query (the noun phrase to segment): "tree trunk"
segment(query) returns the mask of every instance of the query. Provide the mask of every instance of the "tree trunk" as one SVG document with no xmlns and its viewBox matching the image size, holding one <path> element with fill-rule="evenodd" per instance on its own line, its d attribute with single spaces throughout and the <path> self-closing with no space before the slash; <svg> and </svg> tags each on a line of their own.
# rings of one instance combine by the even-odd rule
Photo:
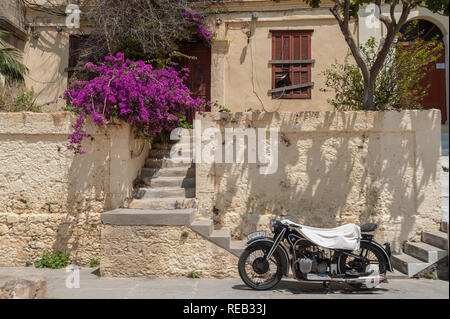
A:
<svg viewBox="0 0 450 319">
<path fill-rule="evenodd" d="M 370 80 L 368 85 L 365 85 L 363 95 L 363 102 L 362 109 L 366 111 L 373 110 L 374 110 L 374 102 L 375 84 L 371 82 Z"/>
</svg>

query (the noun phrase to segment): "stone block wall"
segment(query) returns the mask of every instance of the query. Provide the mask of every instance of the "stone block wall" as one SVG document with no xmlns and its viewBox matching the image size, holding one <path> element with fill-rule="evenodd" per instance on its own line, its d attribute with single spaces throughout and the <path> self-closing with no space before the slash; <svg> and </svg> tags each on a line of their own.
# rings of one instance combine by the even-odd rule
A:
<svg viewBox="0 0 450 319">
<path fill-rule="evenodd" d="M 222 248 L 209 241 L 186 226 L 122 226 L 104 225 L 102 233 L 102 255 L 100 268 L 101 276 L 110 277 L 140 277 L 159 278 L 190 277 L 193 273 L 202 278 L 239 278 L 237 267 L 238 258 Z"/>
<path fill-rule="evenodd" d="M 85 140 L 84 147 L 88 154 L 74 156 L 66 148 L 73 118 L 68 112 L 42 114 L 30 113 L 0 113 L 0 266 L 23 266 L 40 258 L 45 251 L 66 251 L 70 253 L 71 261 L 81 265 L 89 264 L 90 260 L 100 256 L 100 214 L 105 211 L 119 207 L 127 197 L 131 196 L 133 179 L 137 177 L 148 154 L 148 145 L 134 138 L 128 125 L 121 124 L 111 125 L 104 129 L 88 126 L 90 137 Z"/>
</svg>

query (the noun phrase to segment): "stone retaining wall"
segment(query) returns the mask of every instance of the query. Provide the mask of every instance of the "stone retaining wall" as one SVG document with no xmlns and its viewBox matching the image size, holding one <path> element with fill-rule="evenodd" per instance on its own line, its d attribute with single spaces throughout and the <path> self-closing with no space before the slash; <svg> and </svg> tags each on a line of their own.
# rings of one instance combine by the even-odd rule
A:
<svg viewBox="0 0 450 319">
<path fill-rule="evenodd" d="M 302 224 L 318 227 L 333 227 L 347 223 L 363 224 L 371 221 L 380 224 L 375 237 L 380 243 L 391 242 L 394 250 L 399 251 L 404 241 L 419 240 L 422 232 L 438 230 L 441 219 L 440 142 L 440 112 L 436 110 L 425 111 L 379 112 L 309 112 L 287 113 L 209 113 L 199 117 L 202 132 L 209 128 L 220 128 L 224 137 L 224 128 L 240 128 L 244 130 L 255 128 L 280 128 L 279 139 L 278 170 L 272 175 L 261 175 L 259 171 L 260 164 L 244 164 L 196 163 L 196 195 L 198 203 L 198 218 L 213 218 L 217 225 L 231 229 L 234 238 L 239 239 L 258 229 L 268 229 L 270 218 L 287 218 Z M 202 149 L 212 141 L 203 139 Z"/>
<path fill-rule="evenodd" d="M 100 268 L 101 276 L 112 277 L 145 277 L 156 278 L 189 277 L 195 274 L 201 278 L 239 278 L 237 267 L 238 258 L 203 237 L 185 226 L 120 226 L 104 225 L 102 233 L 102 255 Z"/>
<path fill-rule="evenodd" d="M 137 177 L 148 154 L 148 145 L 133 138 L 129 126 L 123 124 L 111 125 L 104 129 L 87 126 L 91 137 L 86 139 L 84 147 L 88 154 L 74 156 L 66 147 L 73 119 L 69 112 L 43 114 L 29 113 L 0 113 L 0 266 L 23 266 L 27 263 L 32 263 L 42 257 L 43 252 L 60 250 L 70 252 L 71 261 L 81 265 L 89 264 L 90 260 L 100 256 L 100 214 L 105 211 L 119 207 L 126 197 L 131 196 L 133 180 Z"/>
</svg>

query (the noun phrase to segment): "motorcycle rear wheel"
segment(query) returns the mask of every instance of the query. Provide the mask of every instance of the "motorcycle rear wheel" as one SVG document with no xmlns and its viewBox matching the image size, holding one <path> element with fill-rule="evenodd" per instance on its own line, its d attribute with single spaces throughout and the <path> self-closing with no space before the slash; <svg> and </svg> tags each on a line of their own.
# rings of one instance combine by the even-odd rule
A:
<svg viewBox="0 0 450 319">
<path fill-rule="evenodd" d="M 256 244 L 248 247 L 240 256 L 238 264 L 239 275 L 246 285 L 251 288 L 257 290 L 267 290 L 276 286 L 281 280 L 283 276 L 282 265 L 282 259 L 278 251 L 275 251 L 268 262 L 264 259 L 271 247 L 267 245 L 260 244 Z"/>
<path fill-rule="evenodd" d="M 371 265 L 377 265 L 379 269 L 376 269 L 376 266 L 371 266 L 371 268 L 375 267 L 375 269 L 378 274 L 385 275 L 387 271 L 387 266 L 383 254 L 375 247 L 367 243 L 362 242 L 360 246 L 360 250 L 352 252 L 355 254 L 366 257 Z M 340 260 L 340 264 L 339 265 L 341 274 L 353 269 L 359 272 L 365 272 L 365 269 L 354 267 L 355 261 L 354 257 L 343 255 Z M 356 283 L 354 284 L 348 284 L 352 287 L 356 289 L 362 289 L 366 288 L 365 284 Z"/>
</svg>

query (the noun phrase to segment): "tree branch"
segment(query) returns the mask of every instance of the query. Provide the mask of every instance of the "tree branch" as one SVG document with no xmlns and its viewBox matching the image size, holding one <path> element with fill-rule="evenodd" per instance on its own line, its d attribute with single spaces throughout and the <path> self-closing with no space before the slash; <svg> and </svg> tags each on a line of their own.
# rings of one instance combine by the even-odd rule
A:
<svg viewBox="0 0 450 319">
<path fill-rule="evenodd" d="M 341 7 L 336 3 L 330 10 L 337 20 L 341 30 L 353 56 L 362 73 L 365 85 L 369 83 L 370 75 L 368 67 L 361 54 L 349 29 L 348 24 L 348 19 L 346 23 L 344 19 L 340 15 L 338 9 Z M 347 8 L 347 12 L 344 11 L 344 17 L 349 15 L 349 0 L 345 0 L 345 4 L 346 4 L 345 8 Z"/>
<path fill-rule="evenodd" d="M 406 21 L 411 10 L 411 6 L 405 1 L 403 4 L 402 13 L 400 18 L 397 24 L 393 24 L 387 29 L 387 33 L 383 43 L 382 47 L 377 56 L 373 65 L 370 70 L 370 80 L 374 82 L 385 61 L 386 57 L 395 38 L 400 29 Z"/>
</svg>

